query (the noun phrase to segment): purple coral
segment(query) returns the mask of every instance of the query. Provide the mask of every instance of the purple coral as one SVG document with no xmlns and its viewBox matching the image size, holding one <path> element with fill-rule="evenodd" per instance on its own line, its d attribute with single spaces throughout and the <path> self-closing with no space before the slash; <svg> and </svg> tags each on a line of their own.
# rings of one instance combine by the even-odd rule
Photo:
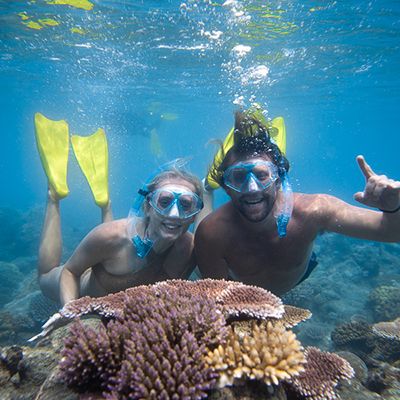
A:
<svg viewBox="0 0 400 400">
<path fill-rule="evenodd" d="M 215 373 L 205 366 L 204 357 L 209 349 L 224 341 L 227 334 L 224 318 L 213 300 L 185 293 L 179 290 L 160 286 L 133 297 L 125 296 L 123 315 L 97 332 L 80 324 L 73 325 L 73 334 L 66 341 L 63 357 L 60 367 L 62 375 L 67 384 L 81 391 L 102 391 L 108 399 L 138 399 L 142 398 L 155 399 L 200 399 L 206 397 L 206 391 L 215 385 Z"/>
</svg>

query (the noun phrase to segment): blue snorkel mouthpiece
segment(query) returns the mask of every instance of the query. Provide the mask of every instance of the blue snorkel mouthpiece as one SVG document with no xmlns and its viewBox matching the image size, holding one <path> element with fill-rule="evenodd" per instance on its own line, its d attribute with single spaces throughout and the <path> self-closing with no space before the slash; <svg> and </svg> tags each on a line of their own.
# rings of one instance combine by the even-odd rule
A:
<svg viewBox="0 0 400 400">
<path fill-rule="evenodd" d="M 154 244 L 154 243 L 151 239 L 147 238 L 143 239 L 137 234 L 131 239 L 135 247 L 137 256 L 142 259 L 146 257 L 152 248 Z"/>
</svg>

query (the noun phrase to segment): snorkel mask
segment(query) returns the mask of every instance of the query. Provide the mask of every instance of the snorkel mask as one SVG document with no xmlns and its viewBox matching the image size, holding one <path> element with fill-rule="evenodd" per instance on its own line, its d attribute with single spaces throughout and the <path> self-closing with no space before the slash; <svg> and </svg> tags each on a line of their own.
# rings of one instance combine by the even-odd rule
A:
<svg viewBox="0 0 400 400">
<path fill-rule="evenodd" d="M 163 216 L 171 216 L 171 218 L 183 219 L 187 219 L 198 213 L 203 207 L 203 203 L 201 199 L 197 194 L 190 191 L 175 192 L 166 188 L 160 188 L 150 192 L 148 186 L 156 176 L 163 172 L 177 170 L 182 170 L 187 163 L 187 159 L 176 159 L 161 166 L 152 174 L 148 178 L 146 182 L 139 191 L 128 217 L 129 221 L 128 226 L 128 234 L 134 244 L 138 258 L 145 258 L 154 246 L 154 240 L 146 236 L 146 228 L 144 228 L 144 232 L 141 236 L 138 231 L 138 223 L 145 218 L 143 211 L 143 202 L 147 199 L 151 207 L 159 214 Z"/>
<path fill-rule="evenodd" d="M 224 184 L 234 190 L 241 193 L 245 193 L 250 191 L 250 186 L 251 182 L 256 185 L 251 185 L 252 187 L 256 186 L 261 191 L 266 189 L 274 183 L 278 178 L 278 171 L 275 165 L 269 161 L 257 161 L 253 163 L 249 162 L 241 162 L 231 166 L 224 172 L 223 177 Z"/>
<path fill-rule="evenodd" d="M 203 201 L 197 194 L 189 191 L 176 192 L 165 188 L 161 188 L 149 193 L 148 197 L 149 203 L 155 211 L 164 216 L 171 216 L 173 210 L 176 206 L 176 212 L 177 216 L 173 216 L 174 218 L 187 219 L 199 213 L 203 206 Z"/>
</svg>

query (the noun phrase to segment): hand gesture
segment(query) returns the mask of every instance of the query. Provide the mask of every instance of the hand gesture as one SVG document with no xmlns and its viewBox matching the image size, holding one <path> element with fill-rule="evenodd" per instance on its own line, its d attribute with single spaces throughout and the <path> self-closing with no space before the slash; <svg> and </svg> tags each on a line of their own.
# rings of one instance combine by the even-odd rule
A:
<svg viewBox="0 0 400 400">
<path fill-rule="evenodd" d="M 358 164 L 362 172 L 366 179 L 366 184 L 363 192 L 358 192 L 354 194 L 354 199 L 359 202 L 365 205 L 387 211 L 392 211 L 397 209 L 400 205 L 400 182 L 390 179 L 384 175 L 377 175 L 367 163 L 361 154 L 357 159 Z"/>
</svg>

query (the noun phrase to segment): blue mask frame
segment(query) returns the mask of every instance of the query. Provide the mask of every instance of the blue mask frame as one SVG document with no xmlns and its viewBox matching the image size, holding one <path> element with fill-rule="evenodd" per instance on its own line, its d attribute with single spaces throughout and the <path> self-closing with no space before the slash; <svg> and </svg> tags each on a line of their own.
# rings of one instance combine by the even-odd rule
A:
<svg viewBox="0 0 400 400">
<path fill-rule="evenodd" d="M 277 180 L 279 176 L 277 167 L 272 162 L 268 161 L 258 161 L 251 163 L 241 162 L 237 164 L 233 165 L 226 170 L 223 175 L 223 180 L 225 185 L 238 192 L 243 193 L 249 192 L 248 188 L 250 179 L 253 179 L 257 184 L 260 190 L 261 191 L 266 189 L 270 186 Z M 253 172 L 254 167 L 259 165 L 263 165 L 267 166 L 270 172 L 270 178 L 266 184 L 262 183 Z M 230 181 L 229 176 L 231 172 L 236 169 L 244 169 L 246 172 L 246 176 L 240 186 L 236 185 Z"/>
<path fill-rule="evenodd" d="M 190 191 L 179 192 L 175 192 L 171 190 L 167 189 L 163 189 L 159 188 L 152 192 L 148 195 L 148 199 L 149 203 L 155 211 L 164 216 L 168 216 L 172 208 L 177 205 L 179 216 L 178 218 L 183 219 L 187 219 L 199 213 L 204 206 L 202 199 L 195 193 Z M 173 195 L 173 199 L 170 204 L 166 207 L 162 209 L 158 207 L 156 202 L 152 200 L 156 197 L 156 195 L 161 192 L 167 192 Z M 196 202 L 196 210 L 191 212 L 186 212 L 180 198 L 183 195 L 189 195 L 193 197 Z"/>
</svg>

